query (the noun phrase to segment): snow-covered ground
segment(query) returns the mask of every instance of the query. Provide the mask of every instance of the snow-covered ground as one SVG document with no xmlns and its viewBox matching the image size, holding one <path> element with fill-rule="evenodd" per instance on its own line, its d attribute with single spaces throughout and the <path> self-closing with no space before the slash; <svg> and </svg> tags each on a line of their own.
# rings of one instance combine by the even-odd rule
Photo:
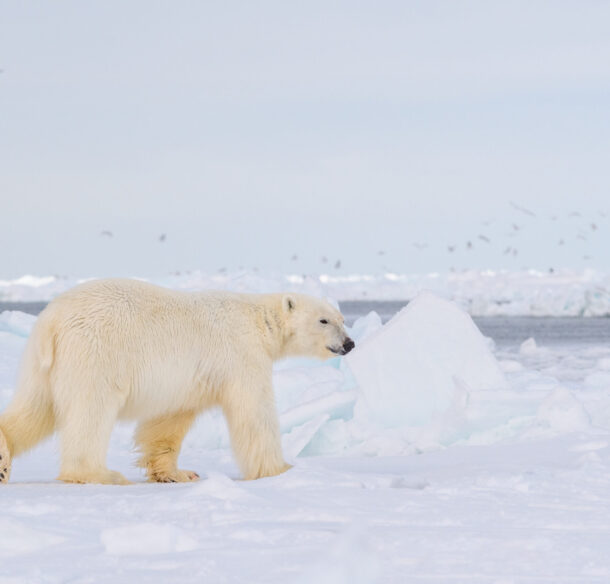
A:
<svg viewBox="0 0 610 584">
<path fill-rule="evenodd" d="M 610 316 L 610 274 L 593 270 L 575 271 L 571 270 L 539 271 L 495 271 L 487 270 L 423 274 L 339 275 L 285 275 L 243 271 L 232 273 L 207 274 L 197 271 L 175 274 L 162 278 L 148 278 L 152 282 L 172 288 L 188 290 L 213 289 L 224 289 L 242 292 L 268 292 L 288 290 L 329 297 L 339 300 L 410 300 L 423 290 L 429 290 L 454 301 L 472 315 L 481 316 L 516 315 L 547 316 Z M 15 280 L 0 280 L 0 301 L 33 301 L 48 300 L 79 282 L 79 278 L 50 276 L 46 277 L 25 276 Z"/>
<path fill-rule="evenodd" d="M 461 309 L 426 293 L 383 328 L 375 312 L 358 320 L 350 330 L 358 348 L 347 358 L 328 361 L 290 360 L 276 364 L 274 381 L 286 456 L 296 466 L 281 476 L 243 483 L 231 455 L 224 420 L 216 411 L 204 414 L 185 441 L 180 465 L 200 471 L 203 480 L 194 484 L 148 484 L 133 466 L 132 425 L 119 425 L 113 435 L 108 464 L 135 482 L 133 486 L 64 485 L 54 481 L 59 466 L 54 440 L 15 460 L 10 483 L 0 489 L 0 584 L 17 583 L 153 582 L 368 583 L 380 582 L 607 583 L 610 577 L 610 347 L 587 344 L 540 346 L 532 339 L 499 348 L 481 336 Z M 0 314 L 0 410 L 7 406 L 14 389 L 19 357 L 35 318 L 21 313 Z M 608 279 L 581 275 L 560 286 L 559 276 L 524 275 L 511 293 L 514 300 L 539 277 L 550 283 L 548 297 L 583 297 L 608 285 Z M 208 284 L 197 277 L 173 282 L 187 289 Z M 50 296 L 64 284 L 56 280 L 45 283 Z M 451 279 L 445 276 L 438 290 L 445 296 Z M 498 291 L 509 275 L 495 275 Z M 257 289 L 256 281 L 248 280 L 245 289 Z M 450 290 L 466 290 L 466 280 Z M 404 281 L 393 290 L 409 290 Z M 319 293 L 323 281 L 311 285 Z"/>
</svg>

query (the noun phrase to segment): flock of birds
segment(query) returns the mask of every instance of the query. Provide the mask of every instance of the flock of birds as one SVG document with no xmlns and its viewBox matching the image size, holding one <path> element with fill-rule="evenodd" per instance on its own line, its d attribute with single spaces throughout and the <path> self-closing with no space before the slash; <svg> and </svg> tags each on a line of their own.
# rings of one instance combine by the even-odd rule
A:
<svg viewBox="0 0 610 584">
<path fill-rule="evenodd" d="M 512 220 L 504 234 L 504 243 L 500 245 L 502 255 L 516 258 L 519 254 L 520 249 L 518 244 L 519 238 L 523 233 L 532 227 L 531 221 L 543 219 L 530 209 L 524 206 L 511 201 L 510 206 L 515 212 L 521 215 L 521 219 Z M 588 242 L 591 238 L 600 228 L 600 222 L 607 218 L 608 214 L 605 210 L 598 210 L 595 219 L 587 218 L 581 213 L 577 211 L 570 212 L 566 217 L 577 224 L 571 226 L 571 239 L 565 236 L 559 236 L 555 243 L 559 246 L 565 246 L 576 241 Z M 447 254 L 453 254 L 461 250 L 469 252 L 473 251 L 477 245 L 492 246 L 492 240 L 488 229 L 495 221 L 487 220 L 482 223 L 483 230 L 474 237 L 467 240 L 461 244 L 451 243 L 446 245 Z M 422 251 L 432 247 L 426 242 L 417 241 L 412 243 L 412 247 L 418 251 Z M 547 218 L 554 222 L 565 218 L 558 215 L 552 215 Z M 581 256 L 584 261 L 593 259 L 592 255 L 585 254 Z M 384 251 L 378 251 L 379 255 L 384 255 Z M 507 245 L 506 237 L 511 240 Z"/>
<path fill-rule="evenodd" d="M 502 255 L 516 258 L 519 254 L 518 237 L 532 225 L 527 225 L 527 221 L 542 219 L 534 211 L 520 204 L 510 201 L 510 207 L 520 215 L 522 220 L 511 220 L 504 234 L 505 238 L 511 239 L 510 244 L 502 244 Z M 569 213 L 568 218 L 577 222 L 572 231 L 572 240 L 577 240 L 585 242 L 600 229 L 599 222 L 607 218 L 608 214 L 605 210 L 600 210 L 596 213 L 599 218 L 593 219 L 584 217 L 582 213 L 575 211 Z M 460 244 L 456 243 L 446 244 L 446 253 L 451 254 L 461 251 L 472 252 L 477 245 L 491 246 L 493 242 L 488 229 L 496 221 L 490 220 L 482 221 L 482 232 Z M 342 266 L 342 259 L 330 259 L 326 256 L 320 256 L 319 263 L 327 267 L 331 266 L 336 270 L 340 270 Z M 433 247 L 426 242 L 414 241 L 411 245 L 416 250 L 420 252 Z M 561 236 L 557 241 L 557 246 L 566 246 L 571 242 L 567 236 Z M 100 231 L 100 237 L 111 238 L 115 235 L 109 230 Z M 165 243 L 167 239 L 167 233 L 162 233 L 157 236 L 158 243 Z M 295 252 L 290 258 L 291 262 L 298 263 L 299 255 Z M 548 219 L 555 222 L 563 218 L 558 215 L 551 215 Z M 377 250 L 377 255 L 380 259 L 387 254 L 385 250 Z M 592 256 L 586 254 L 581 256 L 583 260 L 592 260 Z M 218 272 L 225 272 L 227 268 L 221 268 Z M 383 266 L 383 270 L 390 271 L 387 266 Z"/>
<path fill-rule="evenodd" d="M 597 221 L 589 221 L 586 230 L 580 227 L 575 235 L 575 238 L 583 241 L 588 241 L 590 233 L 598 231 L 599 227 Z M 524 228 L 523 223 L 512 222 L 509 227 L 509 232 L 505 233 L 505 237 L 516 237 Z M 527 208 L 511 202 L 511 207 L 523 214 L 533 218 L 539 217 L 534 212 Z M 491 238 L 487 235 L 481 233 L 477 235 L 476 239 L 487 244 L 492 244 Z M 511 254 L 515 256 L 518 254 L 518 250 L 515 246 L 511 245 L 505 248 L 503 254 Z M 413 247 L 421 251 L 429 247 L 427 243 L 419 242 L 414 242 Z M 475 246 L 472 239 L 465 241 L 464 246 L 466 250 L 473 250 Z M 446 246 L 449 253 L 453 253 L 459 249 L 458 244 L 451 244 Z M 579 212 L 574 211 L 567 215 L 571 218 L 583 219 L 583 215 Z M 566 244 L 566 238 L 560 237 L 557 243 L 561 246 Z M 481 223 L 485 227 L 489 227 L 494 221 L 488 220 Z M 598 213 L 600 217 L 607 218 L 607 212 L 599 210 Z M 559 220 L 559 215 L 551 215 L 550 220 L 555 221 Z"/>
</svg>

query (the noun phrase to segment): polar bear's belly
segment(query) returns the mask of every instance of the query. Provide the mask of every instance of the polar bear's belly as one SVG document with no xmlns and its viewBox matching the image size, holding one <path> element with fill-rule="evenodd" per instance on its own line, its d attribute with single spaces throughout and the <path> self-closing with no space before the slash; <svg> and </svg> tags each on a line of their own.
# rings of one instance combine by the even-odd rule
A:
<svg viewBox="0 0 610 584">
<path fill-rule="evenodd" d="M 193 410 L 200 411 L 211 404 L 211 393 L 202 380 L 195 377 L 194 371 L 158 371 L 151 375 L 147 375 L 142 379 L 136 379 L 128 390 L 125 402 L 119 413 L 119 419 L 146 419 L 159 416 L 165 416 L 174 412 L 181 412 Z"/>
</svg>

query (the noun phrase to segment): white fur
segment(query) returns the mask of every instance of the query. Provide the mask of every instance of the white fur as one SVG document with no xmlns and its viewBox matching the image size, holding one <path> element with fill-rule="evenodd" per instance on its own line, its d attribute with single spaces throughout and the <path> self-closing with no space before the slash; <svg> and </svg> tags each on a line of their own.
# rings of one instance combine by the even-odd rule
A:
<svg viewBox="0 0 610 584">
<path fill-rule="evenodd" d="M 273 360 L 290 355 L 308 355 L 326 359 L 340 350 L 347 338 L 341 314 L 326 302 L 308 296 L 292 294 L 249 295 L 220 292 L 188 293 L 173 291 L 134 280 L 101 280 L 83 284 L 59 296 L 42 312 L 29 339 L 23 359 L 19 385 L 12 403 L 0 417 L 0 451 L 9 473 L 11 457 L 23 452 L 57 429 L 61 439 L 61 480 L 76 482 L 126 483 L 123 476 L 106 468 L 106 453 L 112 428 L 117 418 L 139 420 L 136 442 L 142 453 L 140 463 L 153 481 L 184 481 L 197 479 L 195 472 L 178 470 L 176 464 L 181 442 L 197 415 L 210 406 L 221 406 L 228 422 L 234 453 L 246 479 L 278 474 L 289 468 L 283 460 L 271 378 Z"/>
</svg>

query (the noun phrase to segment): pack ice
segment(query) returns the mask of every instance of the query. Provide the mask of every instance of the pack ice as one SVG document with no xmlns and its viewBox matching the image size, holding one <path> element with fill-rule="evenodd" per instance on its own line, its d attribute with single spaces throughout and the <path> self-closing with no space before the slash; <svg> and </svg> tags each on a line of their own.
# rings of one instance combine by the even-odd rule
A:
<svg viewBox="0 0 610 584">
<path fill-rule="evenodd" d="M 470 317 L 455 304 L 428 292 L 419 295 L 383 327 L 373 333 L 356 347 L 346 358 L 372 419 L 383 427 L 420 426 L 428 423 L 451 408 L 455 403 L 467 400 L 469 391 L 507 389 L 507 382 L 490 348 L 488 339 L 483 336 Z"/>
</svg>

